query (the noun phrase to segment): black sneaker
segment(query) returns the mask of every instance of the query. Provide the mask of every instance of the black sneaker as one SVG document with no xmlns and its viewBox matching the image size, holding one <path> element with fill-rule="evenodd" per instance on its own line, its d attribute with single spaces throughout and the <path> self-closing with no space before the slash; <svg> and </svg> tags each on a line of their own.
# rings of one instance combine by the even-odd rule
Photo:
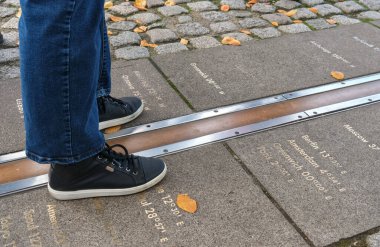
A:
<svg viewBox="0 0 380 247">
<path fill-rule="evenodd" d="M 52 164 L 49 174 L 49 178 L 48 189 L 51 196 L 59 200 L 67 200 L 105 196 L 114 196 L 127 195 L 137 193 L 147 189 L 155 185 L 163 179 L 167 171 L 166 165 L 162 160 L 154 158 L 147 158 L 129 155 L 127 149 L 123 146 L 118 144 L 110 147 L 106 144 L 106 148 L 97 155 L 73 165 L 56 165 Z M 113 150 L 116 146 L 124 150 L 124 154 L 118 153 Z"/>
<path fill-rule="evenodd" d="M 139 98 L 135 97 L 126 97 L 118 99 L 114 98 L 110 96 L 104 96 L 97 99 L 99 114 L 99 128 L 100 130 L 115 126 L 124 124 L 129 122 L 133 120 L 139 116 L 143 111 L 144 107 L 143 103 Z"/>
</svg>

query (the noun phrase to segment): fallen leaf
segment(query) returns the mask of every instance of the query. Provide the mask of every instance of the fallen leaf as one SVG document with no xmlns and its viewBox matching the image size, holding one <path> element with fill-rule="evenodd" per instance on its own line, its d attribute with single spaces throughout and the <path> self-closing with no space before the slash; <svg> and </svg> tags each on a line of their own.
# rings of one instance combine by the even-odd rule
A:
<svg viewBox="0 0 380 247">
<path fill-rule="evenodd" d="M 345 76 L 344 77 L 344 73 L 337 71 L 332 71 L 331 74 L 332 77 L 338 80 L 343 80 Z"/>
<path fill-rule="evenodd" d="M 144 23 L 138 19 L 136 19 L 133 21 L 137 24 L 142 25 Z"/>
<path fill-rule="evenodd" d="M 105 129 L 104 132 L 106 134 L 111 134 L 116 132 L 120 130 L 121 129 L 121 125 L 117 126 L 116 126 Z"/>
<path fill-rule="evenodd" d="M 301 20 L 294 20 L 293 23 L 297 24 L 302 23 L 304 22 Z"/>
<path fill-rule="evenodd" d="M 173 0 L 168 0 L 166 1 L 165 2 L 165 6 L 172 6 L 176 5 L 175 1 Z"/>
<path fill-rule="evenodd" d="M 110 15 L 110 20 L 113 22 L 119 22 L 127 20 L 123 17 L 120 17 L 112 15 Z"/>
<path fill-rule="evenodd" d="M 191 213 L 195 213 L 197 210 L 197 202 L 193 199 L 188 196 L 188 194 L 180 194 L 177 196 L 177 200 L 176 202 L 178 207 L 187 212 Z"/>
<path fill-rule="evenodd" d="M 147 31 L 147 27 L 145 26 L 142 26 L 135 28 L 133 31 L 137 33 L 142 33 Z"/>
<path fill-rule="evenodd" d="M 107 35 L 113 35 L 113 32 L 109 30 L 107 30 Z"/>
<path fill-rule="evenodd" d="M 147 3 L 147 1 L 145 0 L 135 0 L 134 7 L 135 7 L 140 10 L 148 10 L 146 9 Z"/>
<path fill-rule="evenodd" d="M 182 38 L 180 41 L 181 44 L 186 45 L 189 43 L 189 40 L 185 39 Z"/>
<path fill-rule="evenodd" d="M 310 11 L 314 13 L 318 13 L 318 9 L 314 7 L 308 9 L 310 10 Z"/>
<path fill-rule="evenodd" d="M 247 2 L 249 3 L 247 4 L 251 4 L 252 5 L 257 3 L 257 0 L 251 0 Z"/>
<path fill-rule="evenodd" d="M 278 22 L 271 22 L 272 25 L 276 27 L 280 26 L 279 25 Z"/>
<path fill-rule="evenodd" d="M 19 8 L 17 14 L 16 12 L 16 17 L 20 18 L 22 14 L 22 10 L 23 9 Z"/>
<path fill-rule="evenodd" d="M 335 24 L 338 22 L 332 19 L 326 19 L 326 21 L 330 24 Z"/>
<path fill-rule="evenodd" d="M 296 14 L 297 12 L 297 10 L 295 9 L 293 10 L 291 10 L 285 13 L 284 14 L 289 17 L 290 17 Z"/>
<path fill-rule="evenodd" d="M 220 10 L 223 12 L 228 12 L 230 10 L 230 6 L 228 5 L 221 5 Z"/>
<path fill-rule="evenodd" d="M 282 14 L 287 13 L 287 11 L 280 9 L 276 11 L 279 13 L 284 13 Z"/>
<path fill-rule="evenodd" d="M 247 29 L 242 29 L 238 31 L 240 31 L 240 32 L 245 34 L 250 35 L 253 33 Z"/>
<path fill-rule="evenodd" d="M 241 42 L 238 40 L 234 38 L 230 37 L 224 37 L 222 41 L 222 44 L 228 45 L 239 46 L 241 45 Z"/>
<path fill-rule="evenodd" d="M 149 47 L 154 48 L 158 46 L 157 44 L 151 44 L 149 43 L 145 40 L 141 40 L 140 45 L 140 46 L 145 47 Z"/>
<path fill-rule="evenodd" d="M 104 3 L 104 9 L 108 9 L 112 7 L 113 7 L 113 2 L 112 1 L 108 1 Z"/>
</svg>

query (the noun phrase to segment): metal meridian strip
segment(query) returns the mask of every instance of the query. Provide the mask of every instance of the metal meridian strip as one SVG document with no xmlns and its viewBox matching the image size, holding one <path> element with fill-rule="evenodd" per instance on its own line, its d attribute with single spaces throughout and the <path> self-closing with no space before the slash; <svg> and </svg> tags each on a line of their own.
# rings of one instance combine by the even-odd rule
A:
<svg viewBox="0 0 380 247">
<path fill-rule="evenodd" d="M 48 175 L 47 174 L 29 178 L 20 180 L 0 185 L 0 197 L 19 192 L 39 187 L 44 186 L 48 181 Z"/>
</svg>

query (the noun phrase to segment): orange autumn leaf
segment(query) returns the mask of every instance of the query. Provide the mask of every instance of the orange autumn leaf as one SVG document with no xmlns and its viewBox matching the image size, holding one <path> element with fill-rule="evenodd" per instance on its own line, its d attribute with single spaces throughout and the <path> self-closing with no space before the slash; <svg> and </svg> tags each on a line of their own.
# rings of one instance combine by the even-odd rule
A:
<svg viewBox="0 0 380 247">
<path fill-rule="evenodd" d="M 310 10 L 310 11 L 314 13 L 318 13 L 318 9 L 314 7 L 308 9 Z"/>
<path fill-rule="evenodd" d="M 272 25 L 276 27 L 280 26 L 279 25 L 278 22 L 271 22 Z"/>
<path fill-rule="evenodd" d="M 147 31 L 147 27 L 145 26 L 142 26 L 135 28 L 133 31 L 137 33 L 142 33 Z"/>
<path fill-rule="evenodd" d="M 284 14 L 289 17 L 290 17 L 296 14 L 297 12 L 297 10 L 295 9 L 293 10 L 291 10 L 285 13 Z"/>
<path fill-rule="evenodd" d="M 222 44 L 228 45 L 239 46 L 241 45 L 240 41 L 234 38 L 230 37 L 224 37 L 222 41 Z"/>
<path fill-rule="evenodd" d="M 280 9 L 276 11 L 279 13 L 284 13 L 282 14 L 287 13 L 287 11 Z"/>
<path fill-rule="evenodd" d="M 344 73 L 337 71 L 332 71 L 331 74 L 332 77 L 338 80 L 343 80 L 345 76 Z"/>
<path fill-rule="evenodd" d="M 332 19 L 326 19 L 326 21 L 330 24 L 335 24 L 338 22 Z"/>
<path fill-rule="evenodd" d="M 107 30 L 107 35 L 113 35 L 113 32 L 109 30 Z"/>
<path fill-rule="evenodd" d="M 116 132 L 120 130 L 121 128 L 120 124 L 119 126 L 116 126 L 105 129 L 104 132 L 106 134 L 111 134 Z"/>
<path fill-rule="evenodd" d="M 173 0 L 169 0 L 165 1 L 165 4 L 163 5 L 168 6 L 172 6 L 176 5 L 175 1 Z"/>
<path fill-rule="evenodd" d="M 182 38 L 180 41 L 181 44 L 186 45 L 189 43 L 189 40 L 185 39 Z"/>
<path fill-rule="evenodd" d="M 302 23 L 304 22 L 301 20 L 294 20 L 293 23 L 297 24 Z"/>
<path fill-rule="evenodd" d="M 158 46 L 157 44 L 151 44 L 146 41 L 147 40 L 143 40 L 140 42 L 140 46 L 145 47 L 149 47 L 154 48 Z"/>
<path fill-rule="evenodd" d="M 242 29 L 238 31 L 240 31 L 240 32 L 245 34 L 250 35 L 253 33 L 247 29 Z"/>
<path fill-rule="evenodd" d="M 143 22 L 137 19 L 136 19 L 133 21 L 137 24 L 142 25 L 143 23 Z"/>
<path fill-rule="evenodd" d="M 108 9 L 112 7 L 113 7 L 113 2 L 112 1 L 108 1 L 104 3 L 104 9 Z"/>
<path fill-rule="evenodd" d="M 146 9 L 147 3 L 147 1 L 145 0 L 135 0 L 134 7 L 135 7 L 140 10 L 148 10 Z"/>
<path fill-rule="evenodd" d="M 257 0 L 252 0 L 248 1 L 248 4 L 252 5 L 257 3 Z"/>
<path fill-rule="evenodd" d="M 120 17 L 112 15 L 110 15 L 110 20 L 113 22 L 119 22 L 127 20 L 123 17 Z"/>
<path fill-rule="evenodd" d="M 228 5 L 221 5 L 220 10 L 223 12 L 228 12 L 230 10 L 230 6 Z"/>
<path fill-rule="evenodd" d="M 178 207 L 187 212 L 191 213 L 195 213 L 197 210 L 197 202 L 193 199 L 188 196 L 188 194 L 180 194 L 177 196 L 177 200 L 176 202 Z"/>
<path fill-rule="evenodd" d="M 16 12 L 16 17 L 20 18 L 22 14 L 22 12 L 21 8 L 19 8 L 17 14 Z"/>
</svg>

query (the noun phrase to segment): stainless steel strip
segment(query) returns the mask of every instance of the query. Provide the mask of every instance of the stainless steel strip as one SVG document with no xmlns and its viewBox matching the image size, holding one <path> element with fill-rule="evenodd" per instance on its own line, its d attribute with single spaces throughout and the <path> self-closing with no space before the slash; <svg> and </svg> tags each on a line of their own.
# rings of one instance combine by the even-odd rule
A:
<svg viewBox="0 0 380 247">
<path fill-rule="evenodd" d="M 0 197 L 3 196 L 23 191 L 43 186 L 48 183 L 48 175 L 46 174 L 47 175 L 42 175 L 13 182 L 0 185 Z"/>
<path fill-rule="evenodd" d="M 18 151 L 20 152 L 11 153 L 0 156 L 0 165 L 4 163 L 5 163 L 21 159 L 26 158 L 26 156 L 25 151 Z"/>
<path fill-rule="evenodd" d="M 289 99 L 293 99 L 310 95 L 324 92 L 334 90 L 361 84 L 370 82 L 378 80 L 380 80 L 380 73 L 376 73 L 376 74 L 369 75 L 350 79 L 328 84 L 310 88 L 296 91 L 284 94 L 282 96 L 289 100 Z"/>
</svg>

